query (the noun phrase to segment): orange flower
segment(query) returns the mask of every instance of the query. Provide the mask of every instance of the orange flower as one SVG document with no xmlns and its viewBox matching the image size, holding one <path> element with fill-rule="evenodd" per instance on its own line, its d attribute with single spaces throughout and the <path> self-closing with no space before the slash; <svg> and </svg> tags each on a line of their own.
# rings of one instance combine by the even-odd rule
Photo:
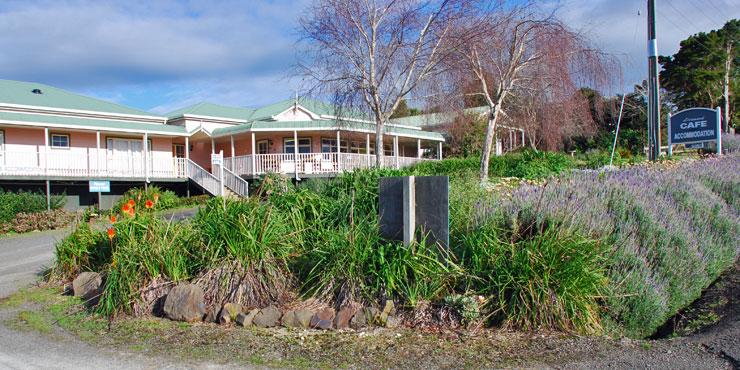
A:
<svg viewBox="0 0 740 370">
<path fill-rule="evenodd" d="M 111 240 L 113 239 L 115 235 L 115 231 L 114 228 L 110 227 L 112 228 L 108 228 L 107 233 L 109 239 Z"/>
<path fill-rule="evenodd" d="M 124 213 L 128 212 L 130 210 L 130 206 L 128 204 L 124 204 L 121 209 Z"/>
<path fill-rule="evenodd" d="M 128 204 L 130 207 L 134 207 L 135 205 L 135 201 L 133 199 L 129 199 Z"/>
<path fill-rule="evenodd" d="M 117 221 L 117 217 L 115 215 L 111 215 L 110 218 L 111 222 L 114 223 Z"/>
<path fill-rule="evenodd" d="M 153 208 L 154 204 L 151 200 L 146 200 L 145 205 L 146 208 L 149 209 Z"/>
<path fill-rule="evenodd" d="M 130 216 L 134 216 L 135 214 L 134 209 L 132 208 L 130 208 L 128 212 L 128 213 Z"/>
<path fill-rule="evenodd" d="M 159 194 L 155 193 L 153 196 L 154 201 L 155 203 L 158 202 L 159 196 Z"/>
</svg>

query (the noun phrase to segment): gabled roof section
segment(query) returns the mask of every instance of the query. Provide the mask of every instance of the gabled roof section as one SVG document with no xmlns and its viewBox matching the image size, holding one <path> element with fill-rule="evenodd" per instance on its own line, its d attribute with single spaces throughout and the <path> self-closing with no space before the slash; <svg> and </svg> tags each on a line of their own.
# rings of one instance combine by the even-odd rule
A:
<svg viewBox="0 0 740 370">
<path fill-rule="evenodd" d="M 270 120 L 275 116 L 293 107 L 296 103 L 307 110 L 316 115 L 324 117 L 334 117 L 339 116 L 347 118 L 360 119 L 368 120 L 370 118 L 358 111 L 343 111 L 336 109 L 333 105 L 320 101 L 303 97 L 296 99 L 288 99 L 256 109 L 250 118 L 251 121 L 261 121 Z"/>
<path fill-rule="evenodd" d="M 8 80 L 0 80 L 0 104 L 6 104 L 44 107 L 71 110 L 97 112 L 114 114 L 137 115 L 150 117 L 155 116 L 148 112 L 128 107 L 114 103 L 73 93 L 62 89 L 39 83 Z"/>
<path fill-rule="evenodd" d="M 235 107 L 220 105 L 208 102 L 203 102 L 170 112 L 166 116 L 170 119 L 180 118 L 186 115 L 211 117 L 218 118 L 224 118 L 238 120 L 247 121 L 254 112 L 254 109 L 239 107 Z"/>
</svg>

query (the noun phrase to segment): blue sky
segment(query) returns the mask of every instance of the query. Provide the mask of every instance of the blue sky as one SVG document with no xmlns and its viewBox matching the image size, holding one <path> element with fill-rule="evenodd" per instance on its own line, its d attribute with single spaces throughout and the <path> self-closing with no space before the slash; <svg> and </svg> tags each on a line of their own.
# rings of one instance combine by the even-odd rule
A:
<svg viewBox="0 0 740 370">
<path fill-rule="evenodd" d="M 42 1 L 19 0 L 0 0 L 0 78 L 41 82 L 158 113 L 162 113 L 205 100 L 226 105 L 257 106 L 292 97 L 300 82 L 288 78 L 288 71 L 295 61 L 296 28 L 301 14 L 309 0 L 291 1 L 255 1 L 137 0 L 115 1 L 64 0 Z M 560 0 L 542 2 L 545 7 L 557 7 L 559 15 L 571 26 L 586 33 L 604 50 L 618 55 L 625 69 L 625 86 L 640 81 L 645 73 L 645 0 Z M 740 0 L 658 0 L 658 18 L 659 53 L 668 54 L 676 51 L 680 40 L 693 33 L 720 27 L 728 19 L 740 17 Z"/>
</svg>

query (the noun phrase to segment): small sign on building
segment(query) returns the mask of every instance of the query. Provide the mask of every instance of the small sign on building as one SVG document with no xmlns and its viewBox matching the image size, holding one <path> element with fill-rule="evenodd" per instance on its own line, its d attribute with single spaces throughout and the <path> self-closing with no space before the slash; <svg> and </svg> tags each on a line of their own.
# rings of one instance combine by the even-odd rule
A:
<svg viewBox="0 0 740 370">
<path fill-rule="evenodd" d="M 223 163 L 223 153 L 221 152 L 219 153 L 212 153 L 211 156 L 211 164 L 221 166 Z"/>
<path fill-rule="evenodd" d="M 108 180 L 90 180 L 89 183 L 89 191 L 93 193 L 106 193 L 110 192 L 110 181 Z"/>
</svg>

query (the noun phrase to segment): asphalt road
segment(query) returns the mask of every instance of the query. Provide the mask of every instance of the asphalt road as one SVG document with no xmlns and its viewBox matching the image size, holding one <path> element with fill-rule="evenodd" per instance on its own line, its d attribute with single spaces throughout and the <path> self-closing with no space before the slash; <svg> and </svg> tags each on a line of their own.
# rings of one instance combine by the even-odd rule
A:
<svg viewBox="0 0 740 370">
<path fill-rule="evenodd" d="M 66 234 L 67 230 L 49 231 L 9 236 L 0 238 L 0 298 L 6 297 L 16 291 L 19 287 L 26 286 L 36 281 L 40 275 L 50 264 L 53 258 L 54 244 Z"/>
</svg>

